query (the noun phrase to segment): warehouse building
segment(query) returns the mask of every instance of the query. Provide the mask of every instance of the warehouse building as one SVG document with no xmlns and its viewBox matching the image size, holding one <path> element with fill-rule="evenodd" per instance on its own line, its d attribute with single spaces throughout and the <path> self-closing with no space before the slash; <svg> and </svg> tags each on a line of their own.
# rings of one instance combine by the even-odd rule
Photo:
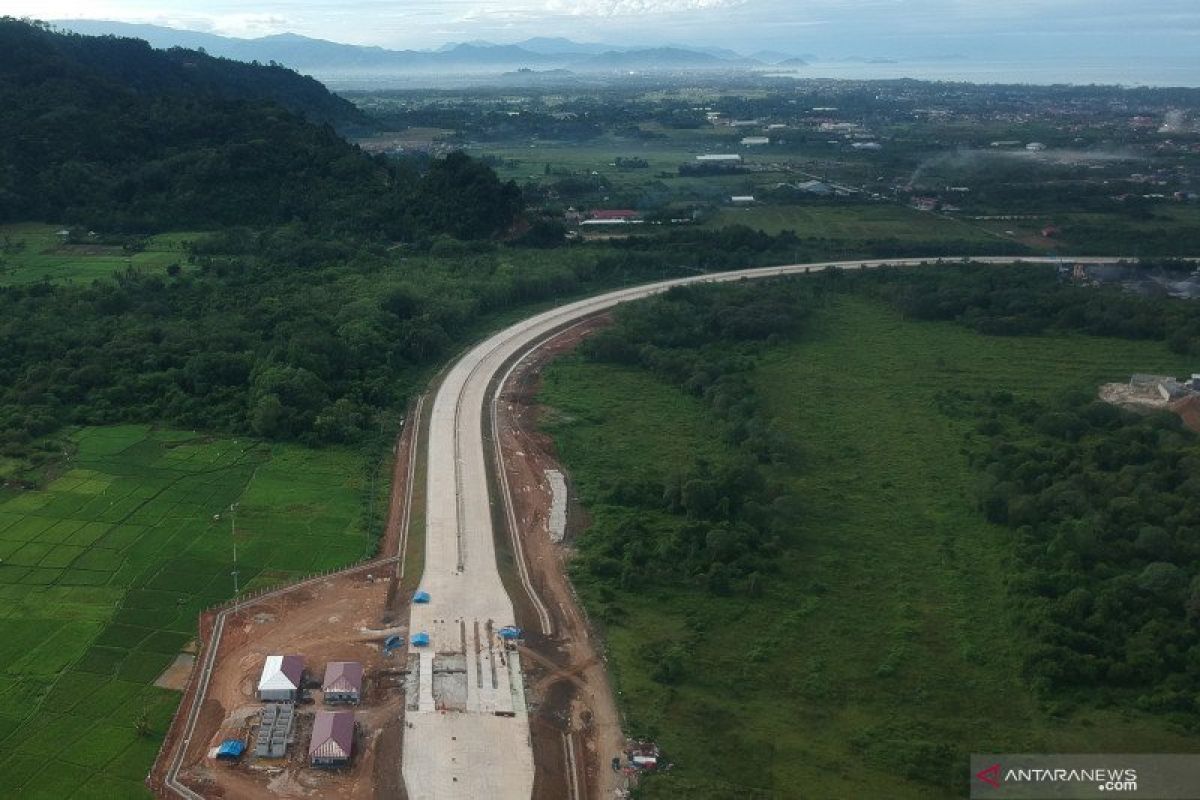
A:
<svg viewBox="0 0 1200 800">
<path fill-rule="evenodd" d="M 264 702 L 293 702 L 298 699 L 304 671 L 304 662 L 303 657 L 295 655 L 282 656 L 272 655 L 266 658 L 258 687 L 259 699 Z"/>
</svg>

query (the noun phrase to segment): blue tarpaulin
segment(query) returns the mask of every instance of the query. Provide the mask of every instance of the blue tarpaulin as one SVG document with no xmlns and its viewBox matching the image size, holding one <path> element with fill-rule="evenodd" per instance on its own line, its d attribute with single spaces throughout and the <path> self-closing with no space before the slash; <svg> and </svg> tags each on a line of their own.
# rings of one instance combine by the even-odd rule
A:
<svg viewBox="0 0 1200 800">
<path fill-rule="evenodd" d="M 506 626 L 499 629 L 498 633 L 503 639 L 510 640 L 514 640 L 520 638 L 522 634 L 521 629 L 514 626 Z"/>
<path fill-rule="evenodd" d="M 419 647 L 428 646 L 430 642 L 430 638 L 428 633 L 422 632 L 412 636 L 411 642 L 413 646 Z"/>
<path fill-rule="evenodd" d="M 414 593 L 413 602 L 418 603 L 426 603 L 430 602 L 430 594 L 422 590 L 420 590 Z"/>
<path fill-rule="evenodd" d="M 394 635 L 388 637 L 384 642 L 384 650 L 388 653 L 403 646 L 404 642 L 404 638 L 398 635 Z"/>
<path fill-rule="evenodd" d="M 226 739 L 220 745 L 217 752 L 217 758 L 222 759 L 234 759 L 238 758 L 244 753 L 246 745 L 243 741 L 236 739 Z"/>
</svg>

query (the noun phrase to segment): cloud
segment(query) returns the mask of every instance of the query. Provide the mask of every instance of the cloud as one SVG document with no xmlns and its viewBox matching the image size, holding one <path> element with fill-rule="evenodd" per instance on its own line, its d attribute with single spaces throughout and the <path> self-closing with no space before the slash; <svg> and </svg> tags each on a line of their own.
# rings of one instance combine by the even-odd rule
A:
<svg viewBox="0 0 1200 800">
<path fill-rule="evenodd" d="M 722 9 L 745 5 L 748 0 L 547 0 L 544 7 L 548 13 L 580 17 L 614 17 L 664 14 Z"/>
<path fill-rule="evenodd" d="M 252 37 L 285 32 L 295 27 L 290 19 L 281 15 L 244 13 L 233 14 L 189 15 L 157 14 L 133 20 L 163 26 L 236 37 Z"/>
<path fill-rule="evenodd" d="M 875 55 L 909 59 L 949 53 L 969 53 L 972 58 L 1023 59 L 1028 56 L 1067 58 L 1094 57 L 1131 65 L 1146 55 L 1194 58 L 1200 33 L 1200 4 L 1195 0 L 841 0 L 0 0 L 3 12 L 49 19 L 87 18 L 147 22 L 245 37 L 290 31 L 313 37 L 358 44 L 426 48 L 452 41 L 480 39 L 509 42 L 540 35 L 637 45 L 683 42 L 748 50 L 768 48 L 825 55 Z"/>
</svg>

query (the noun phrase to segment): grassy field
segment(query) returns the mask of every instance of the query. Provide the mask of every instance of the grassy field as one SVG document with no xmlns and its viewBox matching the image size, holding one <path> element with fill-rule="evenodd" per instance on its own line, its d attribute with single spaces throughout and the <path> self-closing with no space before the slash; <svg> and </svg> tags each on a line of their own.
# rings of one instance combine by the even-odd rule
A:
<svg viewBox="0 0 1200 800">
<path fill-rule="evenodd" d="M 178 700 L 178 693 L 153 687 L 154 681 L 194 635 L 198 612 L 233 595 L 231 505 L 236 503 L 237 564 L 242 588 L 252 588 L 355 561 L 371 546 L 363 525 L 362 456 L 336 448 L 324 451 L 128 426 L 83 429 L 73 437 L 77 448 L 62 473 L 43 490 L 0 493 L 0 695 L 0 795 L 36 798 L 119 798 L 148 796 L 141 785 Z"/>
<path fill-rule="evenodd" d="M 606 631 L 614 676 L 631 731 L 656 736 L 677 766 L 645 784 L 644 797 L 725 797 L 918 798 L 966 796 L 966 755 L 979 751 L 1199 751 L 1200 744 L 1153 718 L 1114 709 L 1051 707 L 1036 701 L 1018 677 L 1021 640 L 1013 629 L 1003 581 L 1010 565 L 1007 531 L 985 522 L 972 503 L 973 476 L 963 455 L 965 429 L 935 409 L 934 394 L 953 387 L 994 387 L 1043 395 L 1123 377 L 1134 370 L 1180 372 L 1189 367 L 1159 344 L 1078 337 L 990 338 L 950 324 L 904 322 L 886 307 L 849 297 L 821 312 L 802 342 L 769 349 L 756 374 L 761 396 L 803 452 L 803 467 L 775 476 L 792 484 L 803 502 L 805 522 L 762 598 L 720 598 L 687 589 L 615 594 L 626 618 Z M 597 502 L 605 486 L 626 474 L 665 474 L 699 456 L 715 462 L 727 456 L 713 434 L 720 426 L 700 403 L 639 371 L 566 359 L 548 369 L 542 399 L 556 410 L 547 423 L 585 503 L 594 515 L 620 513 Z M 688 652 L 683 681 L 671 687 L 652 681 L 649 654 L 662 643 L 682 643 Z"/>
<path fill-rule="evenodd" d="M 184 264 L 186 257 L 181 243 L 195 234 L 183 233 L 160 234 L 149 238 L 143 251 L 127 255 L 120 246 L 63 243 L 56 234 L 60 227 L 33 223 L 0 225 L 0 285 L 26 284 L 47 279 L 53 281 L 84 282 L 107 276 L 131 267 L 145 271 L 163 271 L 172 263 Z"/>
<path fill-rule="evenodd" d="M 738 143 L 741 137 L 758 131 L 732 133 L 727 129 L 696 131 L 659 131 L 669 138 L 644 141 L 604 137 L 585 143 L 538 142 L 520 145 L 504 144 L 478 146 L 478 153 L 492 155 L 506 160 L 495 168 L 500 177 L 520 182 L 551 183 L 561 179 L 561 174 L 545 175 L 545 166 L 549 164 L 553 173 L 565 172 L 577 175 L 595 174 L 608 180 L 614 191 L 643 191 L 657 196 L 666 190 L 674 200 L 727 197 L 728 192 L 753 192 L 756 186 L 772 186 L 781 181 L 807 179 L 787 173 L 787 169 L 811 166 L 815 153 L 799 153 L 771 148 L 743 147 Z M 679 166 L 694 162 L 697 155 L 716 152 L 742 154 L 747 166 L 764 170 L 727 176 L 678 177 Z M 617 157 L 644 159 L 649 166 L 639 169 L 624 169 L 615 167 Z"/>
<path fill-rule="evenodd" d="M 723 209 L 707 224 L 711 227 L 721 227 L 733 224 L 743 224 L 773 234 L 792 229 L 800 237 L 817 237 L 850 242 L 874 239 L 894 239 L 905 242 L 969 241 L 990 243 L 998 240 L 976 226 L 895 204 L 879 204 L 853 207 L 782 206 L 761 205 L 752 207 Z"/>
</svg>

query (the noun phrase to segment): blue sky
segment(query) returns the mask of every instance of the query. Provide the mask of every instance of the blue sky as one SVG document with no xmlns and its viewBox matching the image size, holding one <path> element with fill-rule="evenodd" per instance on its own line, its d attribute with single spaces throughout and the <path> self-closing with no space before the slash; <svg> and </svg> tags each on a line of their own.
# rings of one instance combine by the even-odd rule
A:
<svg viewBox="0 0 1200 800">
<path fill-rule="evenodd" d="M 0 12 L 50 19 L 86 18 L 144 22 L 245 37 L 288 31 L 348 43 L 417 48 L 436 47 L 446 42 L 482 39 L 506 43 L 537 35 L 565 36 L 579 40 L 652 45 L 672 42 L 721 46 L 746 51 L 768 48 L 803 53 L 899 57 L 957 54 L 990 58 L 1035 57 L 1129 59 L 1151 56 L 1200 59 L 1200 0 L 410 0 L 406 2 L 371 0 L 241 0 L 0 0 Z"/>
</svg>

